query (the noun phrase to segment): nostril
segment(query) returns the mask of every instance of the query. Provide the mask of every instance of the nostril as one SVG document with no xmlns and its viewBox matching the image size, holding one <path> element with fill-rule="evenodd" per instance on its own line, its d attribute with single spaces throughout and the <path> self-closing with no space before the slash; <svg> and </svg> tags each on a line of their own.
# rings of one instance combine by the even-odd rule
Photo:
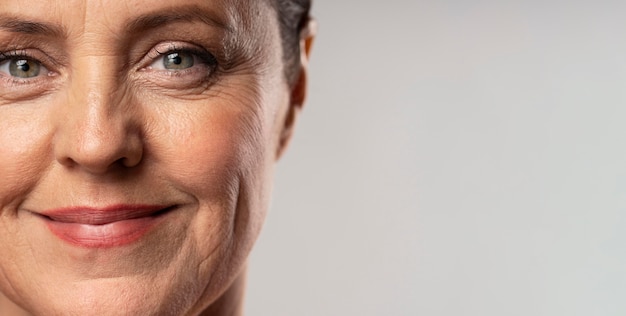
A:
<svg viewBox="0 0 626 316">
<path fill-rule="evenodd" d="M 75 84 L 67 95 L 52 122 L 55 126 L 54 153 L 59 164 L 92 173 L 102 173 L 113 169 L 130 168 L 139 165 L 143 158 L 144 133 L 145 123 L 142 119 L 142 107 L 131 98 L 126 98 L 120 88 L 120 82 L 107 80 L 110 76 L 101 76 L 96 73 L 79 73 L 93 79 L 83 82 L 74 80 L 70 83 Z"/>
<path fill-rule="evenodd" d="M 59 163 L 67 168 L 78 169 L 83 170 L 89 173 L 98 174 L 104 173 L 115 169 L 135 167 L 140 164 L 143 158 L 143 143 L 138 134 L 126 131 L 120 128 L 118 133 L 114 133 L 110 127 L 107 133 L 80 133 L 80 130 L 70 129 L 64 131 L 65 134 L 58 134 L 59 141 L 55 146 L 55 158 Z"/>
<path fill-rule="evenodd" d="M 57 157 L 56 161 L 57 160 L 62 166 L 69 168 L 72 168 L 76 166 L 76 163 L 72 158 L 68 157 Z"/>
<path fill-rule="evenodd" d="M 137 152 L 130 155 L 129 155 L 118 160 L 118 164 L 127 168 L 130 168 L 135 167 L 140 164 L 143 158 L 143 153 L 141 152 Z"/>
<path fill-rule="evenodd" d="M 131 138 L 124 143 L 125 147 L 122 152 L 123 157 L 122 157 L 120 162 L 122 166 L 129 168 L 134 167 L 140 164 L 144 157 L 144 143 L 139 133 L 133 133 Z"/>
</svg>

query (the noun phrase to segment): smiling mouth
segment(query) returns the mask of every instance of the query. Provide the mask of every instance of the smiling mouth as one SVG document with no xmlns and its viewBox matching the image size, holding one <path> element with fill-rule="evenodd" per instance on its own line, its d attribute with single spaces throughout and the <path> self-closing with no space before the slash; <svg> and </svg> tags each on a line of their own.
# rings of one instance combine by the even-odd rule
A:
<svg viewBox="0 0 626 316">
<path fill-rule="evenodd" d="M 103 208 L 79 207 L 50 210 L 39 214 L 50 231 L 60 239 L 74 246 L 86 248 L 108 248 L 128 245 L 136 242 L 158 224 L 162 222 L 165 215 L 175 210 L 178 206 L 146 205 L 115 205 Z"/>
</svg>

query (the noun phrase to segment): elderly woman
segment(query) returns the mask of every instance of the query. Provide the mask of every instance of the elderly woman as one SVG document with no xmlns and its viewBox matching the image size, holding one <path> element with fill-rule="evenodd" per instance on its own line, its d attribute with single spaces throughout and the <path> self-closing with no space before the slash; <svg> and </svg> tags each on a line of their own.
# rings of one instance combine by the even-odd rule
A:
<svg viewBox="0 0 626 316">
<path fill-rule="evenodd" d="M 246 260 L 263 224 L 270 196 L 273 168 L 291 136 L 295 118 L 305 98 L 308 53 L 313 35 L 308 0 L 45 0 L 39 1 L 3 0 L 0 9 L 0 267 L 0 315 L 241 315 Z"/>
</svg>

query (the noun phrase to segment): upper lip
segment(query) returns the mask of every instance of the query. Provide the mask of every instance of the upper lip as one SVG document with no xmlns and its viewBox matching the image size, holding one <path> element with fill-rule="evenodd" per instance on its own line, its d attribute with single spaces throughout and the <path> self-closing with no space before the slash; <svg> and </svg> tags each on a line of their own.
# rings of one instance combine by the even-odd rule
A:
<svg viewBox="0 0 626 316">
<path fill-rule="evenodd" d="M 102 225 L 119 221 L 128 220 L 144 217 L 153 216 L 164 212 L 175 207 L 171 205 L 145 205 L 120 204 L 103 207 L 99 207 L 77 206 L 48 210 L 39 214 L 46 217 L 51 220 L 60 222 L 93 225 Z"/>
</svg>

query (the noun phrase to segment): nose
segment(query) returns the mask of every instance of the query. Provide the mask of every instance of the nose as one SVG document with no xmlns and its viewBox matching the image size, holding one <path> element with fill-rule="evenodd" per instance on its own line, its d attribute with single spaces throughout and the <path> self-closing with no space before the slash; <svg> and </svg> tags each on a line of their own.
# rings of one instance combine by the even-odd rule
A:
<svg viewBox="0 0 626 316">
<path fill-rule="evenodd" d="M 89 71 L 77 71 L 68 88 L 66 96 L 61 104 L 60 114 L 56 120 L 57 127 L 54 139 L 54 153 L 56 161 L 68 168 L 78 169 L 93 174 L 101 174 L 116 170 L 134 167 L 140 164 L 143 158 L 144 146 L 136 113 L 131 101 L 115 91 L 122 89 L 115 77 L 107 73 L 107 69 L 97 67 L 98 62 L 90 62 L 88 67 Z"/>
</svg>

